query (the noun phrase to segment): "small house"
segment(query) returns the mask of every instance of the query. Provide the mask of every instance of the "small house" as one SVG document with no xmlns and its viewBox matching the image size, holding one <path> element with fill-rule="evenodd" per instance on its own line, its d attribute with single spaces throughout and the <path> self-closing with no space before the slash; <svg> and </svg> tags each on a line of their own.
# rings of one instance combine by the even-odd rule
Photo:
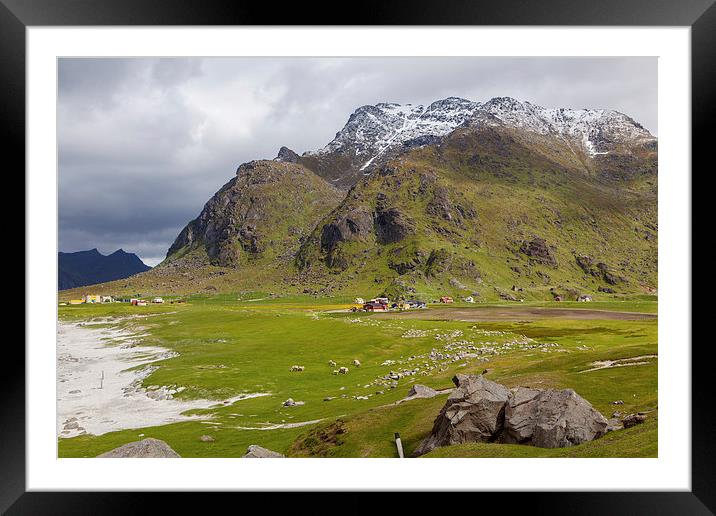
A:
<svg viewBox="0 0 716 516">
<path fill-rule="evenodd" d="M 130 299 L 130 303 L 132 306 L 136 306 L 138 304 L 139 300 L 138 298 L 132 298 Z"/>
<path fill-rule="evenodd" d="M 389 299 L 386 297 L 378 297 L 370 301 L 373 302 L 377 302 L 383 304 L 387 306 L 389 302 Z"/>
<path fill-rule="evenodd" d="M 101 303 L 101 296 L 99 295 L 91 295 L 89 294 L 84 296 L 84 299 L 83 297 L 85 303 Z"/>
<path fill-rule="evenodd" d="M 448 296 L 443 296 L 440 298 L 440 302 L 443 303 L 453 303 L 454 301 L 452 297 Z"/>
<path fill-rule="evenodd" d="M 388 309 L 387 304 L 372 301 L 365 304 L 364 303 L 363 309 L 368 312 L 385 311 L 389 310 Z"/>
<path fill-rule="evenodd" d="M 361 305 L 365 304 L 365 300 L 361 297 L 356 297 L 354 301 L 355 304 Z"/>
<path fill-rule="evenodd" d="M 147 302 L 143 300 L 138 300 L 136 304 L 136 306 L 147 306 Z"/>
<path fill-rule="evenodd" d="M 70 300 L 69 303 L 71 305 L 76 305 L 83 304 L 85 300 L 81 299 L 72 299 L 74 300 Z"/>
<path fill-rule="evenodd" d="M 165 302 L 164 301 L 163 298 L 159 297 L 156 297 L 152 299 L 152 303 L 156 303 L 160 304 Z"/>
<path fill-rule="evenodd" d="M 112 296 L 100 296 L 100 299 L 101 303 L 110 303 L 114 302 L 114 300 Z"/>
</svg>

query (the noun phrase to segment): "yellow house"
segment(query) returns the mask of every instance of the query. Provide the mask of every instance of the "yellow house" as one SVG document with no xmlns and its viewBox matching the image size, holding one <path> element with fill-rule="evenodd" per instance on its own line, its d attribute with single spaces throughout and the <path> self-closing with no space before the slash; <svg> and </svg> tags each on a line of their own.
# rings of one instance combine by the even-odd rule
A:
<svg viewBox="0 0 716 516">
<path fill-rule="evenodd" d="M 101 303 L 101 296 L 99 295 L 91 295 L 87 294 L 89 295 L 84 296 L 83 300 L 84 298 L 85 303 Z"/>
<path fill-rule="evenodd" d="M 78 305 L 84 303 L 84 300 L 80 299 L 73 299 L 75 300 L 70 300 L 69 303 L 71 305 Z"/>
</svg>

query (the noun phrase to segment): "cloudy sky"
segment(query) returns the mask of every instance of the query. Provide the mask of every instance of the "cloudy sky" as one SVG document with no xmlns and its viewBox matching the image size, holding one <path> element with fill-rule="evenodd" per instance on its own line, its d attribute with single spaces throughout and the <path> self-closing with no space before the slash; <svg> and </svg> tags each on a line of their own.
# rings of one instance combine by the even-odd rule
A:
<svg viewBox="0 0 716 516">
<path fill-rule="evenodd" d="M 509 96 L 548 107 L 616 109 L 629 115 L 657 135 L 657 62 L 655 58 L 234 58 L 104 59 L 61 59 L 59 65 L 58 131 L 59 149 L 59 247 L 66 252 L 97 248 L 105 255 L 119 248 L 138 254 L 149 266 L 160 262 L 181 228 L 198 214 L 209 197 L 233 176 L 238 165 L 249 160 L 274 157 L 283 144 L 299 153 L 320 148 L 329 142 L 358 106 L 382 102 L 427 103 L 453 95 L 481 102 L 496 96 Z"/>
</svg>

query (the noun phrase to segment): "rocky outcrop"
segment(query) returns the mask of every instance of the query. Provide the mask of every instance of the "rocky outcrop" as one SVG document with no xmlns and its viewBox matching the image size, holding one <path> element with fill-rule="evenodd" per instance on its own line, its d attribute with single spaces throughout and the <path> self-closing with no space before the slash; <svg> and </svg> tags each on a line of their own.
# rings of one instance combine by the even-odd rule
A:
<svg viewBox="0 0 716 516">
<path fill-rule="evenodd" d="M 246 454 L 241 457 L 244 458 L 284 458 L 285 456 L 279 453 L 262 447 L 257 445 L 250 445 L 247 450 Z"/>
<path fill-rule="evenodd" d="M 431 433 L 414 452 L 415 456 L 422 455 L 437 447 L 473 442 L 497 442 L 530 445 L 547 448 L 565 447 L 579 444 L 599 438 L 606 433 L 609 425 L 608 420 L 573 390 L 543 390 L 519 387 L 511 391 L 504 386 L 486 379 L 481 375 L 457 375 L 453 380 L 457 386 L 436 419 Z"/>
<path fill-rule="evenodd" d="M 376 212 L 375 217 L 375 224 L 376 238 L 380 244 L 388 244 L 398 242 L 402 240 L 414 231 L 414 223 L 404 214 L 399 210 L 395 208 L 390 208 Z"/>
<path fill-rule="evenodd" d="M 607 432 L 608 420 L 573 390 L 540 390 L 525 388 L 517 388 L 512 394 L 505 410 L 503 443 L 526 444 L 546 448 L 555 448 L 571 446 L 594 440 Z"/>
<path fill-rule="evenodd" d="M 270 249 L 273 255 L 292 257 L 302 242 L 301 236 L 307 236 L 319 221 L 337 205 L 342 196 L 339 191 L 303 166 L 293 163 L 288 150 L 281 153 L 282 159 L 247 162 L 239 167 L 234 178 L 225 185 L 207 202 L 199 216 L 184 228 L 168 251 L 167 261 L 180 260 L 192 251 L 203 250 L 209 264 L 226 267 L 238 267 L 244 254 L 246 259 L 259 259 Z"/>
<path fill-rule="evenodd" d="M 533 262 L 553 267 L 557 267 L 557 261 L 551 249 L 543 238 L 539 237 L 535 237 L 532 240 L 523 242 L 519 251 L 528 256 Z"/>
<path fill-rule="evenodd" d="M 471 376 L 459 374 L 454 377 L 453 381 L 457 387 L 450 396 L 434 423 L 430 436 L 424 440 L 414 453 L 415 456 L 425 454 L 437 447 L 468 442 L 492 442 L 501 433 L 505 407 L 511 392 L 504 386 L 488 380 L 482 376 Z"/>
<path fill-rule="evenodd" d="M 300 156 L 292 150 L 284 146 L 282 146 L 279 151 L 275 160 L 284 162 L 293 163 L 298 163 L 300 159 Z"/>
<path fill-rule="evenodd" d="M 578 266 L 587 274 L 601 279 L 610 285 L 616 285 L 624 280 L 612 271 L 609 265 L 603 262 L 599 262 L 595 264 L 593 259 L 589 256 L 585 255 L 576 255 L 575 260 Z M 609 292 L 614 292 L 607 287 L 601 287 L 599 291 Z"/>
<path fill-rule="evenodd" d="M 372 231 L 373 227 L 373 218 L 371 214 L 366 211 L 359 209 L 355 209 L 341 216 L 332 222 L 325 225 L 321 232 L 321 247 L 322 251 L 329 253 L 333 251 L 340 242 L 349 241 L 367 238 Z"/>
<path fill-rule="evenodd" d="M 103 454 L 98 455 L 98 458 L 180 458 L 180 455 L 176 452 L 164 441 L 152 438 L 147 438 L 140 441 L 128 443 Z"/>
</svg>

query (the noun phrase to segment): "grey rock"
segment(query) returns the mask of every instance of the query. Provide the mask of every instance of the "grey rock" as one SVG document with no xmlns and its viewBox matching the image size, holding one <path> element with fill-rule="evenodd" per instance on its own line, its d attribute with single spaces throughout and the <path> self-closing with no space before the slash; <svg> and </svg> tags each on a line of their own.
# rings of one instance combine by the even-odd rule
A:
<svg viewBox="0 0 716 516">
<path fill-rule="evenodd" d="M 623 429 L 623 423 L 617 418 L 612 418 L 608 420 L 608 425 L 606 431 L 609 432 Z"/>
<path fill-rule="evenodd" d="M 199 439 L 203 442 L 215 442 L 215 438 L 211 436 L 207 435 L 202 435 Z"/>
<path fill-rule="evenodd" d="M 431 433 L 414 452 L 415 456 L 427 453 L 436 447 L 471 442 L 489 442 L 494 440 L 502 430 L 505 406 L 511 393 L 506 387 L 486 379 L 480 375 L 467 375 L 459 374 L 452 378 L 457 387 L 451 394 L 435 421 Z"/>
<path fill-rule="evenodd" d="M 108 452 L 98 455 L 99 458 L 178 458 L 181 456 L 176 452 L 164 441 L 152 438 L 147 438 L 140 441 L 133 442 L 123 445 Z"/>
<path fill-rule="evenodd" d="M 262 447 L 257 445 L 250 445 L 247 450 L 246 454 L 241 457 L 244 458 L 281 458 L 285 457 L 284 455 L 279 453 Z"/>
<path fill-rule="evenodd" d="M 635 414 L 630 414 L 624 417 L 622 421 L 624 428 L 629 428 L 636 425 L 641 424 L 646 420 L 647 416 L 641 413 Z"/>
<path fill-rule="evenodd" d="M 431 398 L 439 394 L 437 391 L 431 388 L 421 384 L 414 384 L 408 392 L 408 398 Z"/>
<path fill-rule="evenodd" d="M 553 448 L 570 446 L 593 440 L 605 434 L 608 426 L 608 420 L 572 389 L 558 390 L 540 390 L 524 388 L 518 388 L 512 394 L 505 408 L 503 442 L 508 443 L 530 444 L 538 447 Z"/>
</svg>

